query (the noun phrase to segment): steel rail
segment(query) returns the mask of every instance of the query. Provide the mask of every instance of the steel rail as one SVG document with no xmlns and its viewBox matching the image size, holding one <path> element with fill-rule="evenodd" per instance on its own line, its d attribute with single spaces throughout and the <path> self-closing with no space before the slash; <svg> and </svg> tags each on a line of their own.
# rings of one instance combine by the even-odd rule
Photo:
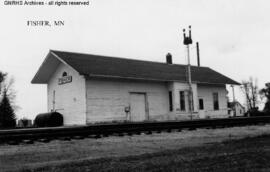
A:
<svg viewBox="0 0 270 172">
<path fill-rule="evenodd" d="M 165 130 L 170 132 L 172 130 L 176 130 L 180 131 L 184 129 L 188 129 L 191 130 L 199 128 L 220 128 L 236 126 L 254 125 L 270 123 L 270 116 L 264 116 L 262 117 L 245 117 L 233 118 L 211 119 L 203 119 L 184 121 L 177 121 L 155 122 L 130 122 L 124 123 L 96 124 L 83 126 L 61 127 L 39 128 L 20 129 L 4 130 L 0 130 L 0 143 L 17 144 L 21 142 L 27 142 L 32 143 L 35 141 L 47 141 L 57 139 L 78 139 L 88 137 L 92 137 L 99 138 L 103 136 L 116 135 L 120 136 L 124 133 L 129 135 L 136 134 L 143 132 L 150 134 L 153 132 L 160 132 Z"/>
</svg>

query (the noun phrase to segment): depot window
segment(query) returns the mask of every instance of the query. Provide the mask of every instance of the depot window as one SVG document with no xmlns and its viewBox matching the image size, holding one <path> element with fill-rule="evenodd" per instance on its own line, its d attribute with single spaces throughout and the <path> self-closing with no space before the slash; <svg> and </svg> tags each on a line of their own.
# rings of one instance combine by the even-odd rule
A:
<svg viewBox="0 0 270 172">
<path fill-rule="evenodd" d="M 172 111 L 173 111 L 173 104 L 172 91 L 169 91 L 169 110 Z"/>
<path fill-rule="evenodd" d="M 63 72 L 62 74 L 62 78 L 63 77 L 67 76 L 67 72 Z"/>
<path fill-rule="evenodd" d="M 180 91 L 179 93 L 180 101 L 180 109 L 181 111 L 185 111 L 186 110 L 185 105 L 185 92 L 184 91 Z"/>
<path fill-rule="evenodd" d="M 219 110 L 219 106 L 218 93 L 213 93 L 213 106 L 214 110 Z"/>
</svg>

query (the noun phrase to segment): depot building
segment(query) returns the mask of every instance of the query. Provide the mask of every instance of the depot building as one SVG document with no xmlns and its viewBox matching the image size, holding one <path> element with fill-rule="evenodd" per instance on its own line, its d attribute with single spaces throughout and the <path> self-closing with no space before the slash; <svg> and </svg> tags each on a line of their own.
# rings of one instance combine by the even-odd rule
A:
<svg viewBox="0 0 270 172">
<path fill-rule="evenodd" d="M 193 108 L 190 108 L 189 97 L 189 86 L 187 82 L 187 65 L 172 64 L 170 59 L 163 63 L 129 59 L 77 53 L 57 51 L 51 50 L 37 72 L 32 81 L 33 84 L 47 84 L 47 101 L 48 111 L 56 111 L 62 114 L 64 118 L 64 125 L 83 125 L 103 122 L 146 121 L 187 120 L 191 118 L 215 118 L 228 117 L 227 109 L 227 95 L 226 84 L 240 85 L 239 83 L 207 67 L 192 66 L 191 71 L 193 99 Z"/>
</svg>

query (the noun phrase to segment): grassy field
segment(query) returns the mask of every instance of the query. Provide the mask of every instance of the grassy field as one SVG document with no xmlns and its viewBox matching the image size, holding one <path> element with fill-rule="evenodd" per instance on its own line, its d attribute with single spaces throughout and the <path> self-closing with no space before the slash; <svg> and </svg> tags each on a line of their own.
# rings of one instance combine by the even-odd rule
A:
<svg viewBox="0 0 270 172">
<path fill-rule="evenodd" d="M 252 171 L 256 172 L 261 171 L 270 171 L 270 134 L 258 137 L 224 142 L 222 143 L 216 143 L 208 146 L 192 147 L 183 148 L 178 150 L 169 150 L 156 153 L 139 155 L 137 156 L 130 156 L 118 158 L 102 158 L 94 160 L 87 160 L 64 164 L 58 166 L 37 168 L 32 171 L 54 171 L 54 172 L 69 171 L 141 171 L 203 171 L 207 172 L 212 171 L 214 172 L 219 171 L 234 172 L 245 171 Z M 26 168 L 22 171 L 30 171 L 32 170 Z"/>
<path fill-rule="evenodd" d="M 75 140 L 67 142 L 63 141 L 54 141 L 50 143 L 37 143 L 33 145 L 22 145 L 16 146 L 0 145 L 0 171 L 92 171 L 270 171 L 270 125 L 265 126 L 237 127 L 224 129 L 208 130 L 204 129 L 193 131 L 187 131 L 136 136 L 114 137 L 104 138 L 95 140 L 93 139 Z"/>
</svg>

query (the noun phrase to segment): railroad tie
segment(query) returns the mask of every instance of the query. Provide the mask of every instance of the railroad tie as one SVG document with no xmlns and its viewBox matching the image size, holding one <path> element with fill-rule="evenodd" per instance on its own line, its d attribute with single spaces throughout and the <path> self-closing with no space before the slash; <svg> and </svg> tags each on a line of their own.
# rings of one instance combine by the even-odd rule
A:
<svg viewBox="0 0 270 172">
<path fill-rule="evenodd" d="M 41 138 L 43 139 L 39 139 L 36 141 L 40 142 L 47 143 L 51 141 L 49 138 Z"/>
<path fill-rule="evenodd" d="M 8 141 L 7 144 L 12 145 L 18 145 L 20 142 L 17 140 L 10 140 L 12 141 Z"/>
<path fill-rule="evenodd" d="M 84 139 L 86 137 L 79 135 L 75 136 L 72 136 L 72 139 L 79 140 Z"/>
<path fill-rule="evenodd" d="M 31 140 L 26 139 L 28 140 L 22 140 L 22 143 L 27 144 L 33 144 L 34 142 L 34 140 L 29 139 Z"/>
</svg>

